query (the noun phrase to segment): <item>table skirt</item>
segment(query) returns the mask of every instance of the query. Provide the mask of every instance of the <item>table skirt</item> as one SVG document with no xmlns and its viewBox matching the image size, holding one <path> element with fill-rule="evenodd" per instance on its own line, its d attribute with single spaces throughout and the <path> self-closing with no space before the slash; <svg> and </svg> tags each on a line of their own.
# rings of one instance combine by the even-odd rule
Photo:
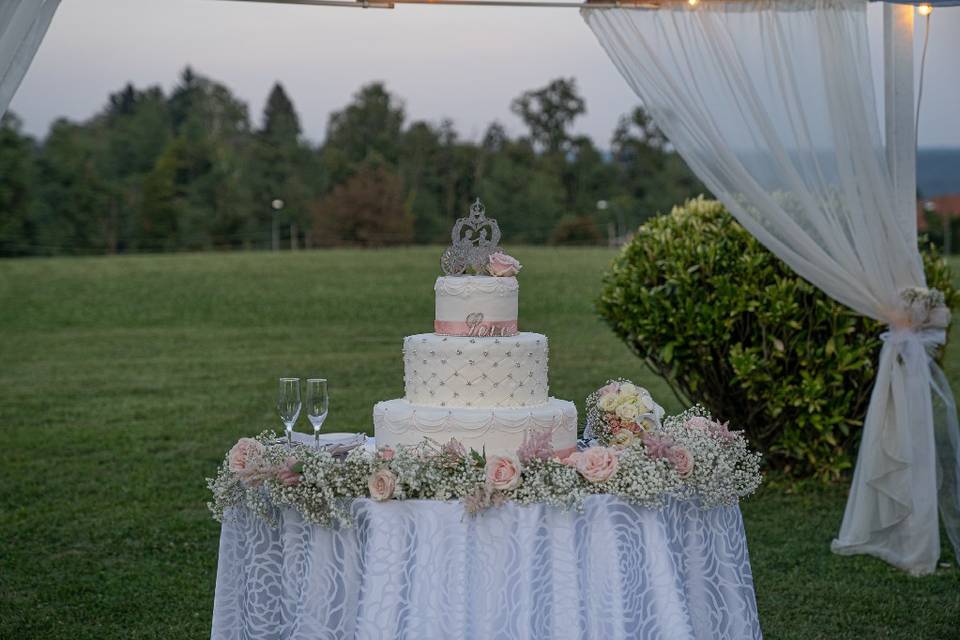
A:
<svg viewBox="0 0 960 640">
<path fill-rule="evenodd" d="M 637 507 L 610 496 L 592 496 L 579 514 L 540 505 L 522 506 L 510 503 L 471 518 L 458 502 L 355 500 L 352 527 L 326 528 L 305 523 L 296 511 L 284 511 L 277 529 L 244 510 L 232 513 L 222 526 L 212 632 L 214 640 L 428 639 L 736 639 L 761 637 L 751 571 L 741 515 L 737 507 L 702 509 L 692 502 L 670 500 L 661 510 Z"/>
</svg>

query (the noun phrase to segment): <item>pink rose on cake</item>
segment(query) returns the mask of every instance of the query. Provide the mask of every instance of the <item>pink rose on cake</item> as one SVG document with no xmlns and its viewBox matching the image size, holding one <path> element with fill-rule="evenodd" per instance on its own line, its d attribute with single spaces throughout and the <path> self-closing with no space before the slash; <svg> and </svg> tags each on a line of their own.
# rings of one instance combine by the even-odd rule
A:
<svg viewBox="0 0 960 640">
<path fill-rule="evenodd" d="M 498 277 L 507 277 L 517 275 L 523 266 L 514 258 L 502 252 L 498 252 L 490 254 L 487 269 L 490 275 Z"/>
<path fill-rule="evenodd" d="M 513 456 L 502 456 L 492 455 L 487 458 L 485 469 L 485 474 L 487 485 L 494 490 L 506 491 L 514 489 L 519 485 L 521 469 L 519 460 Z"/>
<path fill-rule="evenodd" d="M 588 482 L 595 483 L 606 481 L 616 472 L 619 464 L 619 459 L 615 450 L 605 447 L 593 446 L 579 453 L 575 460 L 576 469 Z"/>
<path fill-rule="evenodd" d="M 396 486 L 396 476 L 388 469 L 382 468 L 372 474 L 368 480 L 368 487 L 371 498 L 377 501 L 385 501 L 391 499 L 394 494 Z"/>
</svg>

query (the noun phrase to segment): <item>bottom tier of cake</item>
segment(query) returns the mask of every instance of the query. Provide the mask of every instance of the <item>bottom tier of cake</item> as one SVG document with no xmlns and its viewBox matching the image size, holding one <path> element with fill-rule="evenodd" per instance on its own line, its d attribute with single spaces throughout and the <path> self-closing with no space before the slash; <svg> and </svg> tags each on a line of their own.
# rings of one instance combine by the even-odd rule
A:
<svg viewBox="0 0 960 640">
<path fill-rule="evenodd" d="M 570 450 L 576 446 L 577 428 L 577 410 L 572 402 L 551 398 L 546 403 L 533 406 L 502 408 L 442 408 L 413 404 L 404 399 L 395 399 L 377 403 L 374 408 L 374 428 L 377 447 L 415 445 L 428 438 L 441 445 L 453 438 L 462 443 L 465 448 L 496 454 L 514 454 L 523 442 L 527 433 L 551 432 L 553 447 L 559 451 Z"/>
</svg>

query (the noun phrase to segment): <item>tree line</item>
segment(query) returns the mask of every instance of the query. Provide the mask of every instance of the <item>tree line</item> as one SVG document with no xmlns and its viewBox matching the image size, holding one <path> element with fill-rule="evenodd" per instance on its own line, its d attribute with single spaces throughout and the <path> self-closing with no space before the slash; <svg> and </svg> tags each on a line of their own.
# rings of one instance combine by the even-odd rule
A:
<svg viewBox="0 0 960 640">
<path fill-rule="evenodd" d="M 324 142 L 315 145 L 304 137 L 294 104 L 279 83 L 272 87 L 258 126 L 252 125 L 248 106 L 222 84 L 186 68 L 169 96 L 159 87 L 138 89 L 130 84 L 110 96 L 102 110 L 85 122 L 55 121 L 42 141 L 24 134 L 18 116 L 8 112 L 0 123 L 0 256 L 344 246 L 370 247 L 414 243 L 446 243 L 452 223 L 475 197 L 481 197 L 511 243 L 600 244 L 703 189 L 640 107 L 621 117 L 605 153 L 588 138 L 571 134 L 572 125 L 587 109 L 573 79 L 557 79 L 518 96 L 510 105 L 527 129 L 523 135 L 511 137 L 500 123 L 492 122 L 479 141 L 462 140 L 451 122 L 408 121 L 403 101 L 376 82 L 361 87 L 348 105 L 330 115 Z"/>
</svg>

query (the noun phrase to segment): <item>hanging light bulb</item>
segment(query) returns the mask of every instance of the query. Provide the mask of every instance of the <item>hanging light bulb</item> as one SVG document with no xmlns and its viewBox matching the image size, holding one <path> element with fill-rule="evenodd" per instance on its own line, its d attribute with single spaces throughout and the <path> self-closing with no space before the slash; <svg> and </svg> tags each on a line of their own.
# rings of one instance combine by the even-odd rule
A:
<svg viewBox="0 0 960 640">
<path fill-rule="evenodd" d="M 917 13 L 921 16 L 925 17 L 930 15 L 933 11 L 933 7 L 929 4 L 922 4 L 917 6 Z"/>
<path fill-rule="evenodd" d="M 692 7 L 696 7 L 699 3 L 700 0 L 687 0 L 688 5 Z"/>
</svg>

